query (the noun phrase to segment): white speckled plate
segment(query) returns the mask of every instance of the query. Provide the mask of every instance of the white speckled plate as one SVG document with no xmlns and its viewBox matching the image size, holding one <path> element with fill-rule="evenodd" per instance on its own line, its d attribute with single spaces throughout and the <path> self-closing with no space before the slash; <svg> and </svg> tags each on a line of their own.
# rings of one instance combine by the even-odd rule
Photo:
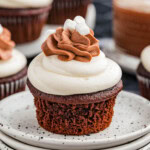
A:
<svg viewBox="0 0 150 150">
<path fill-rule="evenodd" d="M 150 150 L 150 143 L 148 144 L 139 150 Z"/>
<path fill-rule="evenodd" d="M 109 128 L 100 133 L 82 136 L 66 136 L 55 134 L 48 132 L 41 128 L 39 126 L 37 122 L 35 112 L 35 108 L 33 102 L 33 98 L 29 92 L 30 91 L 26 91 L 12 96 L 5 99 L 0 102 L 0 123 L 1 121 L 0 129 L 5 133 L 23 142 L 31 145 L 40 146 L 46 148 L 52 148 L 69 150 L 74 149 L 86 149 L 103 148 L 110 147 L 123 144 L 138 138 L 144 135 L 150 131 L 150 102 L 143 98 L 137 95 L 126 92 L 121 92 L 118 97 L 116 103 L 114 111 L 115 111 L 113 119 L 111 124 Z"/>
<path fill-rule="evenodd" d="M 148 147 L 146 148 L 150 148 L 150 146 L 146 144 L 148 144 L 150 143 L 150 133 L 136 140 L 126 144 L 119 146 L 111 148 L 105 149 L 106 150 L 139 150 L 137 149 L 141 150 L 145 150 L 144 149 L 147 150 L 149 150 L 144 148 Z M 146 147 L 144 146 L 146 145 Z M 142 149 L 140 149 L 141 147 Z"/>
<path fill-rule="evenodd" d="M 105 149 L 106 150 L 131 150 L 138 149 L 142 147 L 144 148 L 140 149 L 141 150 L 148 150 L 149 147 L 150 149 L 150 145 L 148 144 L 150 141 L 150 134 L 148 134 L 132 142 L 119 146 L 111 148 Z M 1 140 L 7 144 L 8 145 L 14 148 L 14 149 L 21 150 L 47 150 L 49 149 L 40 148 L 29 145 L 26 144 L 18 141 L 8 136 L 1 132 L 0 131 L 0 136 Z M 0 148 L 5 146 L 7 148 L 7 147 L 3 142 L 1 146 L 1 141 L 0 143 Z M 13 149 L 1 149 L 4 150 L 11 150 Z"/>
<path fill-rule="evenodd" d="M 104 39 L 100 39 L 100 45 L 103 49 L 104 53 L 105 51 L 106 56 L 115 61 L 120 65 L 123 70 L 127 72 L 135 75 L 136 74 L 136 70 L 139 64 L 140 60 L 138 57 L 135 57 L 131 55 L 129 55 L 121 51 L 121 48 L 120 48 L 116 46 L 115 45 L 114 40 L 111 38 L 102 38 Z"/>
<path fill-rule="evenodd" d="M 45 25 L 45 26 L 42 31 L 41 36 L 36 40 L 35 41 L 24 44 L 20 44 L 16 46 L 16 49 L 20 50 L 25 56 L 29 58 L 34 56 L 41 52 L 41 46 L 43 39 L 42 41 L 43 36 L 47 30 L 51 29 L 55 30 L 56 28 L 60 26 L 61 25 Z M 94 5 L 92 4 L 91 3 L 88 7 L 86 18 L 86 21 L 89 27 L 93 29 L 94 29 L 96 21 L 96 9 Z"/>
<path fill-rule="evenodd" d="M 13 150 L 13 149 L 9 147 L 0 140 L 0 150 Z"/>
<path fill-rule="evenodd" d="M 32 146 L 31 146 L 18 141 L 8 136 L 1 132 L 0 133 L 0 138 L 4 143 L 2 143 L 5 147 L 5 145 L 4 142 L 5 143 L 10 146 L 15 149 L 20 150 L 49 150 L 47 149 L 40 148 Z M 0 143 L 0 148 L 1 148 L 1 141 Z M 2 150 L 6 150 L 8 149 L 2 149 Z M 9 149 L 8 150 L 12 150 L 13 149 Z"/>
</svg>

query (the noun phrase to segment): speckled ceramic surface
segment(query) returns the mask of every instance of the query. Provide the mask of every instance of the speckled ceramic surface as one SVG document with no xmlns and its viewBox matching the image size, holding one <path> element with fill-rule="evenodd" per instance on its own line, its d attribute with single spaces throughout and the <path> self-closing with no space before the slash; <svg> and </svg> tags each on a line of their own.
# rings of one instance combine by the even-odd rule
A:
<svg viewBox="0 0 150 150">
<path fill-rule="evenodd" d="M 148 150 L 149 147 L 149 150 L 150 150 L 150 144 L 149 146 L 150 138 L 150 133 L 134 141 L 127 144 L 126 144 L 112 148 L 104 149 L 105 150 Z"/>
<path fill-rule="evenodd" d="M 119 47 L 115 46 L 114 40 L 111 38 L 102 38 L 104 39 L 100 39 L 100 45 L 105 53 L 106 55 L 106 56 L 115 61 L 121 66 L 123 70 L 127 72 L 135 75 L 136 74 L 136 70 L 139 64 L 140 60 L 139 58 L 132 56 L 122 52 Z"/>
<path fill-rule="evenodd" d="M 131 150 L 138 149 L 142 147 L 144 148 L 140 149 L 141 150 L 148 150 L 149 147 L 150 149 L 150 145 L 148 144 L 150 141 L 150 134 L 148 134 L 144 136 L 139 139 L 129 143 L 119 146 L 113 148 L 103 149 L 104 150 Z M 1 132 L 0 133 L 0 138 L 8 145 L 15 149 L 22 150 L 51 150 L 49 149 L 40 148 L 28 145 L 27 145 L 12 138 L 8 136 Z M 0 148 L 2 147 L 4 150 L 13 150 L 11 149 L 4 149 L 5 147 L 7 148 L 7 146 L 4 146 L 6 145 L 0 142 Z M 143 147 L 144 146 L 146 147 Z"/>
<path fill-rule="evenodd" d="M 148 144 L 142 148 L 138 150 L 150 150 L 150 143 Z"/>
<path fill-rule="evenodd" d="M 13 149 L 9 147 L 0 140 L 0 150 L 13 150 Z"/>
<path fill-rule="evenodd" d="M 0 139 L 5 143 L 13 148 L 17 150 L 51 150 L 49 149 L 45 149 L 32 146 L 25 144 L 14 139 L 8 136 L 1 132 L 0 133 Z M 3 149 L 1 149 L 1 146 L 0 148 L 0 150 L 3 150 Z M 1 143 L 0 141 L 0 147 L 1 145 Z M 9 149 L 8 150 L 12 150 L 13 149 Z M 2 144 L 4 145 L 3 142 Z M 7 149 L 4 149 L 5 150 L 7 150 Z"/>
<path fill-rule="evenodd" d="M 33 98 L 28 90 L 27 92 L 20 93 L 12 96 L 5 99 L 0 102 L 0 122 L 1 120 L 0 128 L 3 132 L 23 142 L 27 143 L 31 145 L 39 146 L 47 148 L 53 148 L 69 150 L 74 149 L 86 149 L 103 148 L 110 147 L 122 144 L 133 140 L 144 135 L 150 131 L 150 102 L 143 98 L 134 94 L 126 92 L 121 92 L 118 97 L 116 103 L 114 110 L 115 111 L 114 115 L 113 120 L 109 128 L 100 133 L 82 136 L 65 136 L 51 133 L 46 131 L 39 126 L 36 119 L 35 112 L 35 108 L 33 102 Z"/>
<path fill-rule="evenodd" d="M 21 51 L 25 56 L 29 58 L 34 56 L 41 52 L 41 48 L 42 40 L 44 33 L 48 30 L 53 29 L 53 30 L 60 26 L 61 25 L 47 25 L 43 28 L 40 38 L 36 40 L 29 43 L 17 45 L 16 48 L 17 49 Z M 96 9 L 94 5 L 92 4 L 91 3 L 88 7 L 87 11 L 86 20 L 87 23 L 90 28 L 94 29 L 96 21 Z"/>
</svg>

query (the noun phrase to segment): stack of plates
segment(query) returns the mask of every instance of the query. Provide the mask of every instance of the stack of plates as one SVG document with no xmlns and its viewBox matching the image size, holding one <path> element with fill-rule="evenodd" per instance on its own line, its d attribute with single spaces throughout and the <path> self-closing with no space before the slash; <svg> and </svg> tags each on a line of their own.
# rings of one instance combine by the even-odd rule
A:
<svg viewBox="0 0 150 150">
<path fill-rule="evenodd" d="M 36 119 L 35 109 L 32 96 L 29 91 L 26 91 L 3 99 L 0 103 L 0 140 L 4 143 L 0 143 L 0 149 L 5 150 L 4 147 L 5 147 L 9 150 L 15 149 L 20 150 L 44 150 L 48 149 L 73 150 L 89 150 L 96 149 L 119 150 L 134 150 L 139 149 L 149 144 L 150 140 L 150 102 L 143 98 L 137 95 L 129 93 L 124 91 L 120 93 L 116 101 L 116 104 L 114 110 L 114 114 L 112 122 L 110 127 L 101 132 L 94 134 L 82 136 L 67 136 L 55 134 L 46 131 L 39 126 Z M 7 146 L 3 146 L 5 142 Z"/>
</svg>

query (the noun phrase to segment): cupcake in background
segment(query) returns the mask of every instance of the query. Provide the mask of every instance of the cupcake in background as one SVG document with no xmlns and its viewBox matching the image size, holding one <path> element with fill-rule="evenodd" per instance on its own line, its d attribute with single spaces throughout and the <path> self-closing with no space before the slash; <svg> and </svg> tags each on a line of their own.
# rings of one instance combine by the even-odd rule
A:
<svg viewBox="0 0 150 150">
<path fill-rule="evenodd" d="M 74 19 L 75 17 L 75 16 L 79 15 L 85 18 L 86 16 L 88 6 L 91 2 L 93 0 L 54 0 L 52 5 L 52 9 L 50 11 L 48 19 L 48 24 L 59 24 L 63 25 L 66 19 Z"/>
<path fill-rule="evenodd" d="M 139 83 L 139 85 L 141 93 L 142 96 L 150 100 L 150 46 L 146 47 L 143 51 L 141 55 L 141 62 L 138 67 L 137 72 L 137 76 Z"/>
<path fill-rule="evenodd" d="M 51 8 L 51 6 L 52 0 L 0 0 L 0 23 L 4 26 L 9 29 L 12 34 L 12 39 L 18 44 L 23 43 L 30 42 L 37 39 L 40 35 L 42 29 L 47 20 L 48 15 Z"/>
<path fill-rule="evenodd" d="M 25 56 L 15 49 L 14 50 L 15 44 L 11 39 L 11 34 L 4 26 L 3 28 L 0 24 L 0 100 L 12 94 L 25 90 L 26 82 L 27 69 L 26 66 L 27 61 L 25 57 Z"/>
<path fill-rule="evenodd" d="M 36 114 L 39 125 L 46 130 L 57 134 L 72 135 L 84 135 L 101 131 L 108 127 L 111 123 L 114 111 L 113 110 L 118 93 L 122 90 L 123 85 L 122 84 L 121 77 L 122 73 L 120 67 L 113 61 L 105 57 L 105 54 L 99 49 L 99 41 L 94 36 L 94 32 L 86 25 L 85 21 L 82 17 L 78 16 L 73 20 L 67 19 L 63 27 L 57 28 L 56 31 L 51 31 L 51 34 L 46 39 L 42 45 L 43 52 L 36 57 L 31 63 L 28 70 L 28 77 L 27 84 L 34 98 L 34 102 L 36 107 Z"/>
<path fill-rule="evenodd" d="M 134 56 L 140 57 L 142 51 L 146 46 L 150 45 L 150 0 L 113 0 L 114 16 L 113 24 L 114 22 L 113 29 L 115 42 L 118 49 L 124 52 Z"/>
</svg>

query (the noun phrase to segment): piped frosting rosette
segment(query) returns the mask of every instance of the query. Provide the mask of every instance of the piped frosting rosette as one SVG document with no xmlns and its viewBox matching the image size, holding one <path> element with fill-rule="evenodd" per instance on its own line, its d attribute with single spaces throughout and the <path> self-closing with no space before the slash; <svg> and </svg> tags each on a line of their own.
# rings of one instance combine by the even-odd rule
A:
<svg viewBox="0 0 150 150">
<path fill-rule="evenodd" d="M 12 55 L 12 49 L 14 48 L 15 44 L 12 40 L 11 42 L 11 33 L 5 28 L 3 28 L 0 24 L 0 60 L 8 60 Z"/>
<path fill-rule="evenodd" d="M 122 74 L 120 67 L 116 63 L 109 59 L 105 57 L 105 54 L 100 50 L 99 45 L 99 41 L 95 38 L 92 30 L 86 25 L 85 21 L 82 17 L 78 16 L 73 20 L 66 20 L 63 28 L 59 28 L 55 31 L 49 31 L 50 35 L 46 39 L 42 45 L 43 52 L 34 59 L 30 65 L 28 71 L 28 77 L 33 86 L 44 93 L 58 95 L 69 95 L 91 93 L 101 91 L 108 89 L 116 85 L 120 81 Z"/>
<path fill-rule="evenodd" d="M 11 39 L 11 34 L 9 30 L 4 27 L 3 28 L 1 24 L 0 26 L 0 78 L 2 78 L 10 76 L 17 73 L 26 66 L 27 61 L 26 60 L 25 56 L 18 51 L 14 49 L 15 44 Z"/>
</svg>

